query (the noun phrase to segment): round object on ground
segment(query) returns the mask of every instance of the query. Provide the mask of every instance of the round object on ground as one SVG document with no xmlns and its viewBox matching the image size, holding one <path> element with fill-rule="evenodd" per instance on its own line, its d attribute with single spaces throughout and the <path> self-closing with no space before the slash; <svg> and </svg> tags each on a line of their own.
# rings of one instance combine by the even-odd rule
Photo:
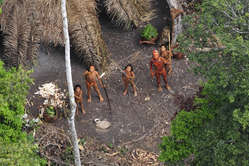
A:
<svg viewBox="0 0 249 166">
<path fill-rule="evenodd" d="M 96 127 L 102 129 L 106 129 L 110 127 L 111 125 L 111 123 L 109 121 L 105 120 L 102 121 L 98 119 L 93 120 L 96 122 Z"/>
</svg>

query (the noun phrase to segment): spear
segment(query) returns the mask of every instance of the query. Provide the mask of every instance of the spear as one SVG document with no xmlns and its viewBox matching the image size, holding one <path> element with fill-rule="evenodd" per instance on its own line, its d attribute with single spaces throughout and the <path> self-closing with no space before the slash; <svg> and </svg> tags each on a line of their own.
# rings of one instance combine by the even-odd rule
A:
<svg viewBox="0 0 249 166">
<path fill-rule="evenodd" d="M 102 78 L 105 74 L 105 72 L 100 75 L 101 83 L 102 81 L 104 91 L 107 98 L 107 100 L 110 112 L 111 118 L 112 116 L 112 111 L 109 97 L 106 89 L 104 85 L 104 83 L 102 79 Z"/>
<path fill-rule="evenodd" d="M 169 46 L 169 51 L 170 49 L 170 43 L 171 45 L 170 37 L 170 33 L 168 33 Z"/>
</svg>

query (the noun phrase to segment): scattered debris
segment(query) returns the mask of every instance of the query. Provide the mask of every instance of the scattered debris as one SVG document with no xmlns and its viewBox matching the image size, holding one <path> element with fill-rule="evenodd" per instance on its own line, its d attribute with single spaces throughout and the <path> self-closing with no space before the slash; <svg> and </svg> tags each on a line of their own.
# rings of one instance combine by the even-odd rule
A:
<svg viewBox="0 0 249 166">
<path fill-rule="evenodd" d="M 158 156 L 158 155 L 152 152 L 150 152 L 140 149 L 136 149 L 132 151 L 129 156 L 130 161 L 131 165 L 132 166 L 137 166 L 141 164 L 139 163 L 143 163 L 143 165 L 157 166 L 159 165 Z"/>
</svg>

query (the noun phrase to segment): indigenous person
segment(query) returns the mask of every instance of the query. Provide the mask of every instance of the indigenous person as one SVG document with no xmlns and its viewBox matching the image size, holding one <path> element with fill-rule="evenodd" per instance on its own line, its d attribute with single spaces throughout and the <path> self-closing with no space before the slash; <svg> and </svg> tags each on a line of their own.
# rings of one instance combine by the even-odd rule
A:
<svg viewBox="0 0 249 166">
<path fill-rule="evenodd" d="M 163 79 L 166 85 L 166 89 L 170 90 L 171 89 L 168 85 L 167 78 L 167 72 L 165 68 L 165 65 L 170 63 L 164 58 L 159 56 L 159 52 L 156 50 L 153 51 L 153 56 L 150 62 L 150 70 L 152 78 L 153 78 L 155 74 L 157 82 L 158 90 L 159 92 L 163 90 L 162 89 L 160 82 L 160 76 L 163 76 Z M 153 72 L 153 68 L 154 66 L 154 70 Z"/>
<path fill-rule="evenodd" d="M 124 88 L 125 86 L 123 93 L 124 96 L 127 95 L 128 89 L 128 85 L 130 84 L 132 86 L 134 94 L 134 96 L 137 96 L 137 93 L 135 83 L 134 84 L 135 75 L 133 71 L 133 68 L 131 64 L 129 64 L 125 67 L 124 72 L 126 74 L 122 74 L 122 79 L 124 83 Z"/>
<path fill-rule="evenodd" d="M 83 107 L 83 102 L 82 93 L 83 93 L 80 85 L 76 85 L 74 88 L 74 95 L 77 106 L 76 108 L 77 116 L 78 114 L 78 106 L 80 103 L 82 113 L 85 114 L 84 105 Z"/>
<path fill-rule="evenodd" d="M 87 89 L 88 101 L 90 104 L 91 100 L 91 87 L 95 87 L 94 88 L 97 93 L 99 97 L 100 102 L 103 102 L 104 100 L 101 94 L 97 84 L 97 80 L 99 80 L 100 83 L 103 88 L 104 86 L 98 72 L 96 70 L 95 72 L 95 67 L 92 65 L 90 65 L 89 70 L 84 73 L 83 72 L 83 76 L 85 76 L 86 85 Z"/>
<path fill-rule="evenodd" d="M 161 52 L 160 51 L 161 57 L 162 57 L 166 59 L 166 61 L 168 61 L 168 63 L 166 64 L 166 68 L 169 75 L 170 74 L 172 73 L 172 56 L 173 56 L 171 48 L 170 50 L 167 50 L 165 46 L 163 45 L 162 45 L 160 50 Z"/>
</svg>

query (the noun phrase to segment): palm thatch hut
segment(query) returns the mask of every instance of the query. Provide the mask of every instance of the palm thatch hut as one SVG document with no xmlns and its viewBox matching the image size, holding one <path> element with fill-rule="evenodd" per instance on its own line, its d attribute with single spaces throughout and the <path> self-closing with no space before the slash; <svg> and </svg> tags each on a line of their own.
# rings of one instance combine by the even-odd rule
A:
<svg viewBox="0 0 249 166">
<path fill-rule="evenodd" d="M 13 66 L 17 66 L 18 64 L 22 64 L 27 65 L 31 61 L 32 61 L 37 54 L 39 47 L 40 35 L 40 31 L 38 19 L 36 12 L 36 4 L 31 0 L 30 3 L 26 3 L 26 1 L 20 0 L 9 0 L 5 1 L 2 7 L 3 8 L 3 12 L 0 19 L 1 29 L 3 33 L 3 37 L 4 53 L 5 54 L 1 55 L 2 59 L 6 61 Z"/>
<path fill-rule="evenodd" d="M 62 21 L 60 5 L 60 0 L 6 0 L 2 5 L 2 9 L 3 13 L 0 17 L 1 30 L 3 34 L 4 55 L 0 55 L 10 66 L 17 66 L 20 64 L 27 65 L 33 61 L 37 55 L 41 43 L 46 45 L 59 46 L 64 46 L 63 35 Z M 96 0 L 71 0 L 67 2 L 67 8 L 69 24 L 69 30 L 71 45 L 75 51 L 73 55 L 77 55 L 85 64 L 93 63 L 100 69 L 104 67 L 108 62 L 108 58 L 110 57 L 110 53 L 102 37 L 101 27 L 98 18 L 98 16 Z M 128 30 L 133 24 L 136 27 L 143 23 L 148 21 L 152 18 L 154 13 L 151 9 L 151 0 L 97 0 L 98 3 L 103 3 L 107 12 L 114 22 Z"/>
<path fill-rule="evenodd" d="M 155 13 L 152 9 L 152 3 L 151 5 L 152 0 L 104 0 L 104 5 L 108 14 L 110 15 L 114 23 L 118 24 L 120 26 L 124 27 L 125 29 L 129 29 L 133 26 L 137 27 L 142 23 L 150 21 L 153 17 Z"/>
</svg>

